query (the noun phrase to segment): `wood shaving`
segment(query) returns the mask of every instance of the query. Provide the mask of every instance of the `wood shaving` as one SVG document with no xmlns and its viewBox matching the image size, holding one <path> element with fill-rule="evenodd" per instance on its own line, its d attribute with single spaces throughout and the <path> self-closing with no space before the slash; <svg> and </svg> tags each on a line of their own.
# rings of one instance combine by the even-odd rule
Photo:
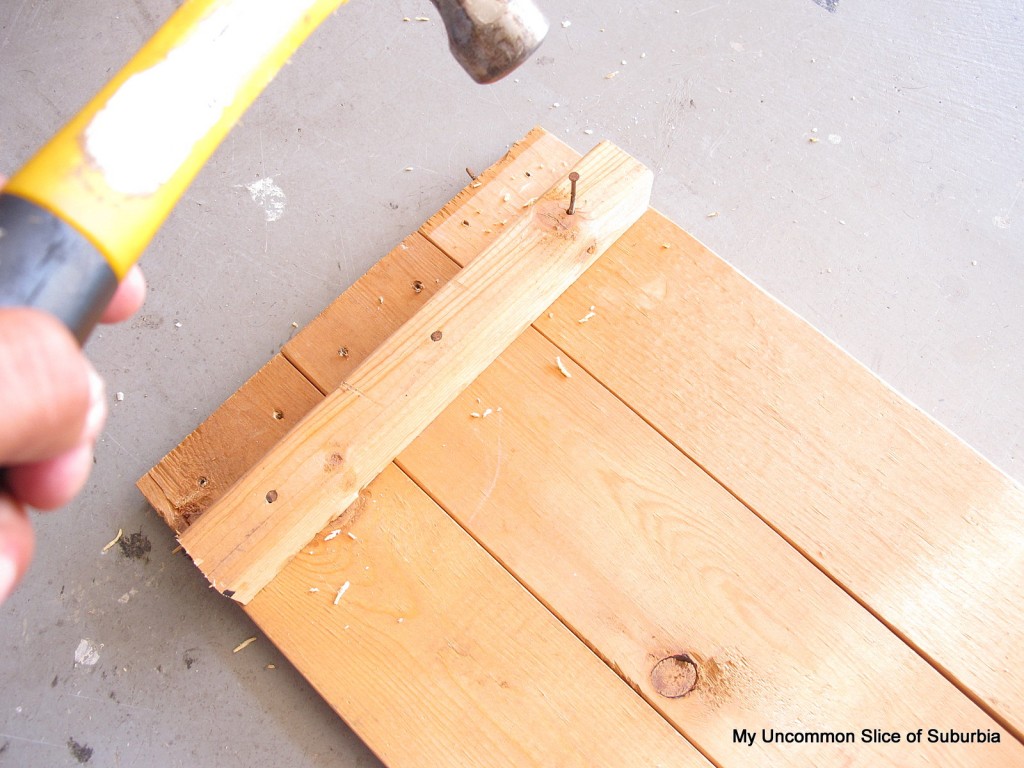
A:
<svg viewBox="0 0 1024 768">
<path fill-rule="evenodd" d="M 473 188 L 478 188 L 482 186 L 482 182 L 476 181 L 472 183 L 471 183 L 470 187 Z"/>
<path fill-rule="evenodd" d="M 671 244 L 663 241 L 662 246 L 661 244 L 662 249 L 666 249 L 666 250 L 671 248 Z"/>
<path fill-rule="evenodd" d="M 383 305 L 385 301 L 383 296 L 378 296 L 378 301 L 380 305 Z"/>
<path fill-rule="evenodd" d="M 423 16 L 422 16 L 418 16 L 414 19 L 419 22 L 429 22 L 431 18 Z"/>
<path fill-rule="evenodd" d="M 483 417 L 481 413 L 474 411 L 475 412 L 471 412 L 470 416 L 473 418 L 481 418 Z"/>
<path fill-rule="evenodd" d="M 613 71 L 605 75 L 604 78 L 605 79 L 609 80 L 615 78 L 621 72 L 617 71 Z"/>
<path fill-rule="evenodd" d="M 346 581 L 340 588 L 333 602 L 336 607 L 339 604 L 342 597 L 350 587 L 350 582 Z"/>
<path fill-rule="evenodd" d="M 571 378 L 571 372 L 566 368 L 561 359 L 560 356 L 556 356 L 555 361 L 559 371 L 567 378 Z"/>
<path fill-rule="evenodd" d="M 502 198 L 503 202 L 509 202 L 511 199 L 511 195 L 510 193 L 506 193 Z"/>
<path fill-rule="evenodd" d="M 536 197 L 532 197 L 523 204 L 521 208 L 528 208 L 532 206 L 537 202 L 538 198 Z"/>
<path fill-rule="evenodd" d="M 710 218 L 709 219 L 718 217 L 720 215 L 718 211 L 707 213 L 706 218 Z"/>
<path fill-rule="evenodd" d="M 238 653 L 246 648 L 257 640 L 256 635 L 245 640 L 240 643 L 233 649 L 232 653 Z"/>
<path fill-rule="evenodd" d="M 341 533 L 340 529 L 335 529 L 325 536 L 323 540 L 325 541 L 330 541 L 335 538 Z"/>
<path fill-rule="evenodd" d="M 124 401 L 125 397 L 124 393 L 119 391 L 115 395 L 115 400 L 119 402 L 120 402 Z"/>
<path fill-rule="evenodd" d="M 320 591 L 319 588 L 315 587 L 311 587 L 308 591 L 310 593 L 317 593 Z"/>
<path fill-rule="evenodd" d="M 809 137 L 808 140 L 809 143 L 816 143 L 820 142 L 820 139 L 816 137 Z"/>
<path fill-rule="evenodd" d="M 494 412 L 492 408 L 488 408 L 483 412 L 482 417 L 485 418 L 492 414 Z"/>
<path fill-rule="evenodd" d="M 351 532 L 347 532 L 347 536 L 354 541 L 358 541 L 358 539 L 355 534 Z"/>
<path fill-rule="evenodd" d="M 274 670 L 276 669 L 276 665 L 272 664 L 267 664 L 265 668 L 265 669 L 270 670 Z"/>
<path fill-rule="evenodd" d="M 591 319 L 596 316 L 596 313 L 590 310 L 587 314 L 578 320 L 578 324 L 582 324 L 587 322 Z"/>
<path fill-rule="evenodd" d="M 101 552 L 106 553 L 122 539 L 123 535 L 123 529 L 119 528 L 117 535 L 108 543 L 102 548 Z"/>
</svg>

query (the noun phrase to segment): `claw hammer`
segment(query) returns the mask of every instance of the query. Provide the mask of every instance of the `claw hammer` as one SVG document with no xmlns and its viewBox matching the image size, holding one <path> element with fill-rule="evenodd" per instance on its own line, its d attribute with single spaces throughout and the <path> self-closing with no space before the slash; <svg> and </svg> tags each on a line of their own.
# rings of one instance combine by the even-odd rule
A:
<svg viewBox="0 0 1024 768">
<path fill-rule="evenodd" d="M 98 95 L 11 178 L 0 194 L 0 306 L 30 306 L 56 314 L 83 344 L 115 290 L 206 161 L 248 107 L 313 30 L 348 0 L 187 0 Z M 533 0 L 432 0 L 446 26 L 451 52 L 477 82 L 492 83 L 515 69 L 538 48 L 549 26 Z"/>
</svg>

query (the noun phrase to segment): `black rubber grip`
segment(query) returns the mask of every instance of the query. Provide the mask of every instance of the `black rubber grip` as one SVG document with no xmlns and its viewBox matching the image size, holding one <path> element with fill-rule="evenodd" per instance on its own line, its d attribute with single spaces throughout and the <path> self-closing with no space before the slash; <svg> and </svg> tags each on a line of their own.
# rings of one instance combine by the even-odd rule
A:
<svg viewBox="0 0 1024 768">
<path fill-rule="evenodd" d="M 103 255 L 73 227 L 35 204 L 10 194 L 0 194 L 0 306 L 26 306 L 48 311 L 64 322 L 81 343 L 85 341 L 117 288 L 117 278 Z"/>
</svg>

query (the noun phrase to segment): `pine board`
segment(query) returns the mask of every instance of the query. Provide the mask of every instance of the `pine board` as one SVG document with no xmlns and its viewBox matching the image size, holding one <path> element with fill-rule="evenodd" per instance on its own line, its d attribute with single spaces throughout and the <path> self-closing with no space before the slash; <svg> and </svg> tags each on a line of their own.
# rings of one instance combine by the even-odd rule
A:
<svg viewBox="0 0 1024 768">
<path fill-rule="evenodd" d="M 180 536 L 182 546 L 219 592 L 245 604 L 271 581 L 295 553 L 325 524 L 356 500 L 358 495 L 434 418 L 638 219 L 648 207 L 653 174 L 621 149 L 605 141 L 579 160 L 572 172 L 587 180 L 587 192 L 579 198 L 572 215 L 566 210 L 570 183 L 564 177 L 527 205 L 528 210 L 433 296 L 377 348 L 192 525 Z"/>
<path fill-rule="evenodd" d="M 912 723 L 967 729 L 972 724 L 999 729 L 976 708 L 803 557 L 741 503 L 703 473 L 579 368 L 568 381 L 553 366 L 550 344 L 531 331 L 506 355 L 528 354 L 513 365 L 503 357 L 398 460 L 462 523 L 603 658 L 720 765 L 748 765 L 752 753 L 729 744 L 732 727 L 784 727 L 822 721 L 825 715 L 856 718 L 856 722 L 825 724 L 833 728 Z M 641 314 L 667 292 L 658 281 L 639 282 L 645 262 L 680 257 L 688 237 L 652 212 L 612 250 L 624 254 L 600 296 L 590 281 L 603 267 L 595 267 L 536 325 L 588 369 L 592 364 L 573 344 L 616 350 L 600 362 L 614 373 L 617 360 L 633 368 L 624 379 L 657 379 L 666 352 L 656 340 L 666 328 L 617 326 L 611 306 L 635 301 Z M 413 235 L 325 312 L 332 324 L 316 320 L 283 350 L 324 392 L 362 352 L 338 357 L 338 339 L 382 338 L 423 300 L 408 284 L 429 273 L 440 286 L 456 268 L 442 252 Z M 535 131 L 420 230 L 461 265 L 514 219 L 534 184 L 563 173 L 575 154 L 551 136 Z M 890 764 L 1009 765 L 1021 763 L 1020 745 L 1004 733 L 1001 745 L 932 751 L 859 748 L 845 752 L 851 764 Z M 257 619 L 339 711 L 354 723 L 359 704 L 345 698 L 345 683 L 315 664 L 299 663 L 306 642 L 271 612 Z M 660 653 L 691 652 L 704 673 L 694 694 L 669 701 L 652 691 L 649 669 Z M 219 485 L 233 478 L 206 470 L 202 442 L 192 435 L 189 452 L 170 457 L 146 477 L 152 493 L 154 477 L 209 473 Z M 758 764 L 801 765 L 838 754 L 791 746 L 759 751 Z M 719 300 L 719 283 L 704 281 L 686 300 L 700 308 Z M 176 493 L 152 494 L 164 511 L 186 503 L 188 481 Z M 458 481 L 441 490 L 429 475 L 450 459 Z M 709 254 L 706 259 L 737 283 L 728 288 L 761 294 Z M 388 315 L 364 303 L 385 289 L 401 298 L 387 301 Z M 502 403 L 514 403 L 485 419 L 472 419 L 466 412 Z M 647 403 L 635 404 L 613 385 L 612 392 L 657 425 Z M 611 525 L 610 532 L 579 526 L 591 516 Z M 617 432 L 589 431 L 594 419 L 621 427 Z M 800 342 L 812 346 L 831 346 L 810 330 Z M 583 477 L 587 488 L 608 488 L 605 494 L 571 492 Z M 699 354 L 701 334 L 690 331 L 687 343 Z M 769 302 L 762 312 L 789 317 L 788 312 Z M 620 450 L 634 434 L 645 449 Z M 676 377 L 661 382 L 670 396 L 676 391 Z M 631 555 L 616 559 L 615 538 Z M 1013 639 L 1016 626 L 997 623 Z M 595 318 L 578 323 L 594 304 Z M 378 752 L 373 735 L 357 728 Z M 928 584 L 918 582 L 917 593 L 927 595 Z M 836 365 L 857 367 L 841 355 Z M 1004 710 L 985 705 L 1004 721 Z M 627 341 L 613 342 L 618 327 Z M 612 374 L 596 376 L 607 387 Z"/>
</svg>

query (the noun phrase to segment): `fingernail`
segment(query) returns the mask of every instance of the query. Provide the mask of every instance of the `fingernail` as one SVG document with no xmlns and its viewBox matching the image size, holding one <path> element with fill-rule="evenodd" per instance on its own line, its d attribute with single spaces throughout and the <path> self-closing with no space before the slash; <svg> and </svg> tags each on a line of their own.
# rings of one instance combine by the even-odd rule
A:
<svg viewBox="0 0 1024 768">
<path fill-rule="evenodd" d="M 90 403 L 82 439 L 91 443 L 97 439 L 104 425 L 108 410 L 105 392 L 105 383 L 98 373 L 90 365 L 89 372 Z"/>
<path fill-rule="evenodd" d="M 0 555 L 0 603 L 4 602 L 13 590 L 17 580 L 17 569 L 15 563 L 5 555 Z"/>
</svg>

